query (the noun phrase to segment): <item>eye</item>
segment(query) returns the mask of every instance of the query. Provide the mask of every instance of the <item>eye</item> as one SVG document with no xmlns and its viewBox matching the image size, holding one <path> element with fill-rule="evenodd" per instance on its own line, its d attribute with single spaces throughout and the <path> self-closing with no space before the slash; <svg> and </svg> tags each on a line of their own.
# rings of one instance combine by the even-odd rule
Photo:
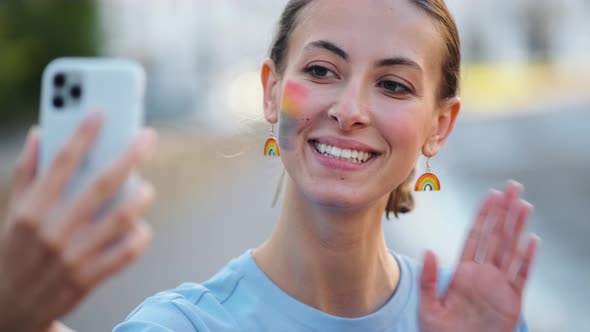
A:
<svg viewBox="0 0 590 332">
<path fill-rule="evenodd" d="M 335 73 L 329 69 L 323 66 L 319 65 L 314 65 L 304 68 L 304 72 L 313 76 L 317 78 L 327 78 L 336 77 Z"/>
<path fill-rule="evenodd" d="M 411 93 L 412 91 L 404 85 L 395 81 L 389 80 L 384 80 L 380 82 L 379 81 L 378 86 L 383 88 L 389 92 L 397 94 L 404 94 Z"/>
</svg>

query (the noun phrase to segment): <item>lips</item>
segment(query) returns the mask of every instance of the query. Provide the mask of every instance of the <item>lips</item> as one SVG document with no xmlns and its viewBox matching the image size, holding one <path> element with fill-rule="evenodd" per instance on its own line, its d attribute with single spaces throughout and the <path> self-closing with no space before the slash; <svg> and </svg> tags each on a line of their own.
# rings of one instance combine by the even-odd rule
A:
<svg viewBox="0 0 590 332">
<path fill-rule="evenodd" d="M 324 138 L 311 139 L 309 142 L 310 147 L 315 150 L 320 161 L 326 167 L 344 170 L 357 170 L 371 161 L 381 154 L 369 146 L 360 142 L 332 137 L 322 137 Z"/>
<path fill-rule="evenodd" d="M 317 151 L 325 156 L 334 158 L 338 158 L 344 160 L 349 161 L 356 164 L 361 164 L 367 162 L 374 154 L 370 152 L 358 150 L 348 149 L 343 148 L 332 145 L 329 145 L 315 141 L 314 146 Z"/>
</svg>

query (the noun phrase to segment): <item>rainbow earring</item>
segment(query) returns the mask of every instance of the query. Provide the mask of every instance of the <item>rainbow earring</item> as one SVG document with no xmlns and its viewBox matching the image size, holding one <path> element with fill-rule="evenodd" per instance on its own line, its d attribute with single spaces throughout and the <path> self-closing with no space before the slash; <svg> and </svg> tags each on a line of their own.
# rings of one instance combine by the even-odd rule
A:
<svg viewBox="0 0 590 332">
<path fill-rule="evenodd" d="M 430 158 L 427 159 L 426 173 L 419 177 L 416 183 L 415 188 L 415 192 L 424 191 L 440 191 L 440 182 L 437 176 L 430 172 L 430 166 L 429 162 Z"/>
<path fill-rule="evenodd" d="M 267 140 L 264 147 L 264 155 L 268 157 L 275 157 L 280 156 L 279 146 L 278 145 L 276 140 L 274 136 L 274 126 L 275 125 L 271 124 L 270 136 Z"/>
</svg>

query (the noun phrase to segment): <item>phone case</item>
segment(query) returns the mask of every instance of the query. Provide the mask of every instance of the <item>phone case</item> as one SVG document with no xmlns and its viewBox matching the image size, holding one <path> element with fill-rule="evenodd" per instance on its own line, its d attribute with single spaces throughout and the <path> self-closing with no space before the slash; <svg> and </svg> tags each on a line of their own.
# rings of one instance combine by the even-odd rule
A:
<svg viewBox="0 0 590 332">
<path fill-rule="evenodd" d="M 46 172 L 60 149 L 70 139 L 85 117 L 94 110 L 100 110 L 103 115 L 103 124 L 96 143 L 67 185 L 64 194 L 66 200 L 76 196 L 102 171 L 125 151 L 129 143 L 143 125 L 144 118 L 143 101 L 145 86 L 145 72 L 139 64 L 130 60 L 101 58 L 60 58 L 51 62 L 43 73 L 40 112 L 41 140 L 39 167 L 41 176 Z M 106 204 L 103 210 L 108 208 L 132 190 L 137 179 L 134 175 L 126 182 L 121 191 Z"/>
</svg>

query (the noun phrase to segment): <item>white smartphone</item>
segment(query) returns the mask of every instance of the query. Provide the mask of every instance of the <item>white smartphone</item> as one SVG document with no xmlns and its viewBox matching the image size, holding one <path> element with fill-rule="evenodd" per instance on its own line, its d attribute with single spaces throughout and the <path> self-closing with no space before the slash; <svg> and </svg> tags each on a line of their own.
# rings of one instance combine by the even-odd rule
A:
<svg viewBox="0 0 590 332">
<path fill-rule="evenodd" d="M 122 154 L 143 125 L 144 117 L 144 107 L 145 73 L 141 65 L 131 60 L 104 58 L 58 58 L 49 63 L 43 72 L 40 111 L 40 121 L 41 141 L 39 161 L 39 169 L 41 176 L 48 170 L 57 153 L 72 136 L 83 120 L 89 113 L 98 110 L 102 112 L 103 124 L 96 143 L 71 179 L 63 193 L 66 200 L 76 196 L 102 171 L 111 163 Z M 110 200 L 101 210 L 108 209 L 136 186 L 137 176 L 131 176 L 124 185 L 121 191 Z"/>
</svg>

